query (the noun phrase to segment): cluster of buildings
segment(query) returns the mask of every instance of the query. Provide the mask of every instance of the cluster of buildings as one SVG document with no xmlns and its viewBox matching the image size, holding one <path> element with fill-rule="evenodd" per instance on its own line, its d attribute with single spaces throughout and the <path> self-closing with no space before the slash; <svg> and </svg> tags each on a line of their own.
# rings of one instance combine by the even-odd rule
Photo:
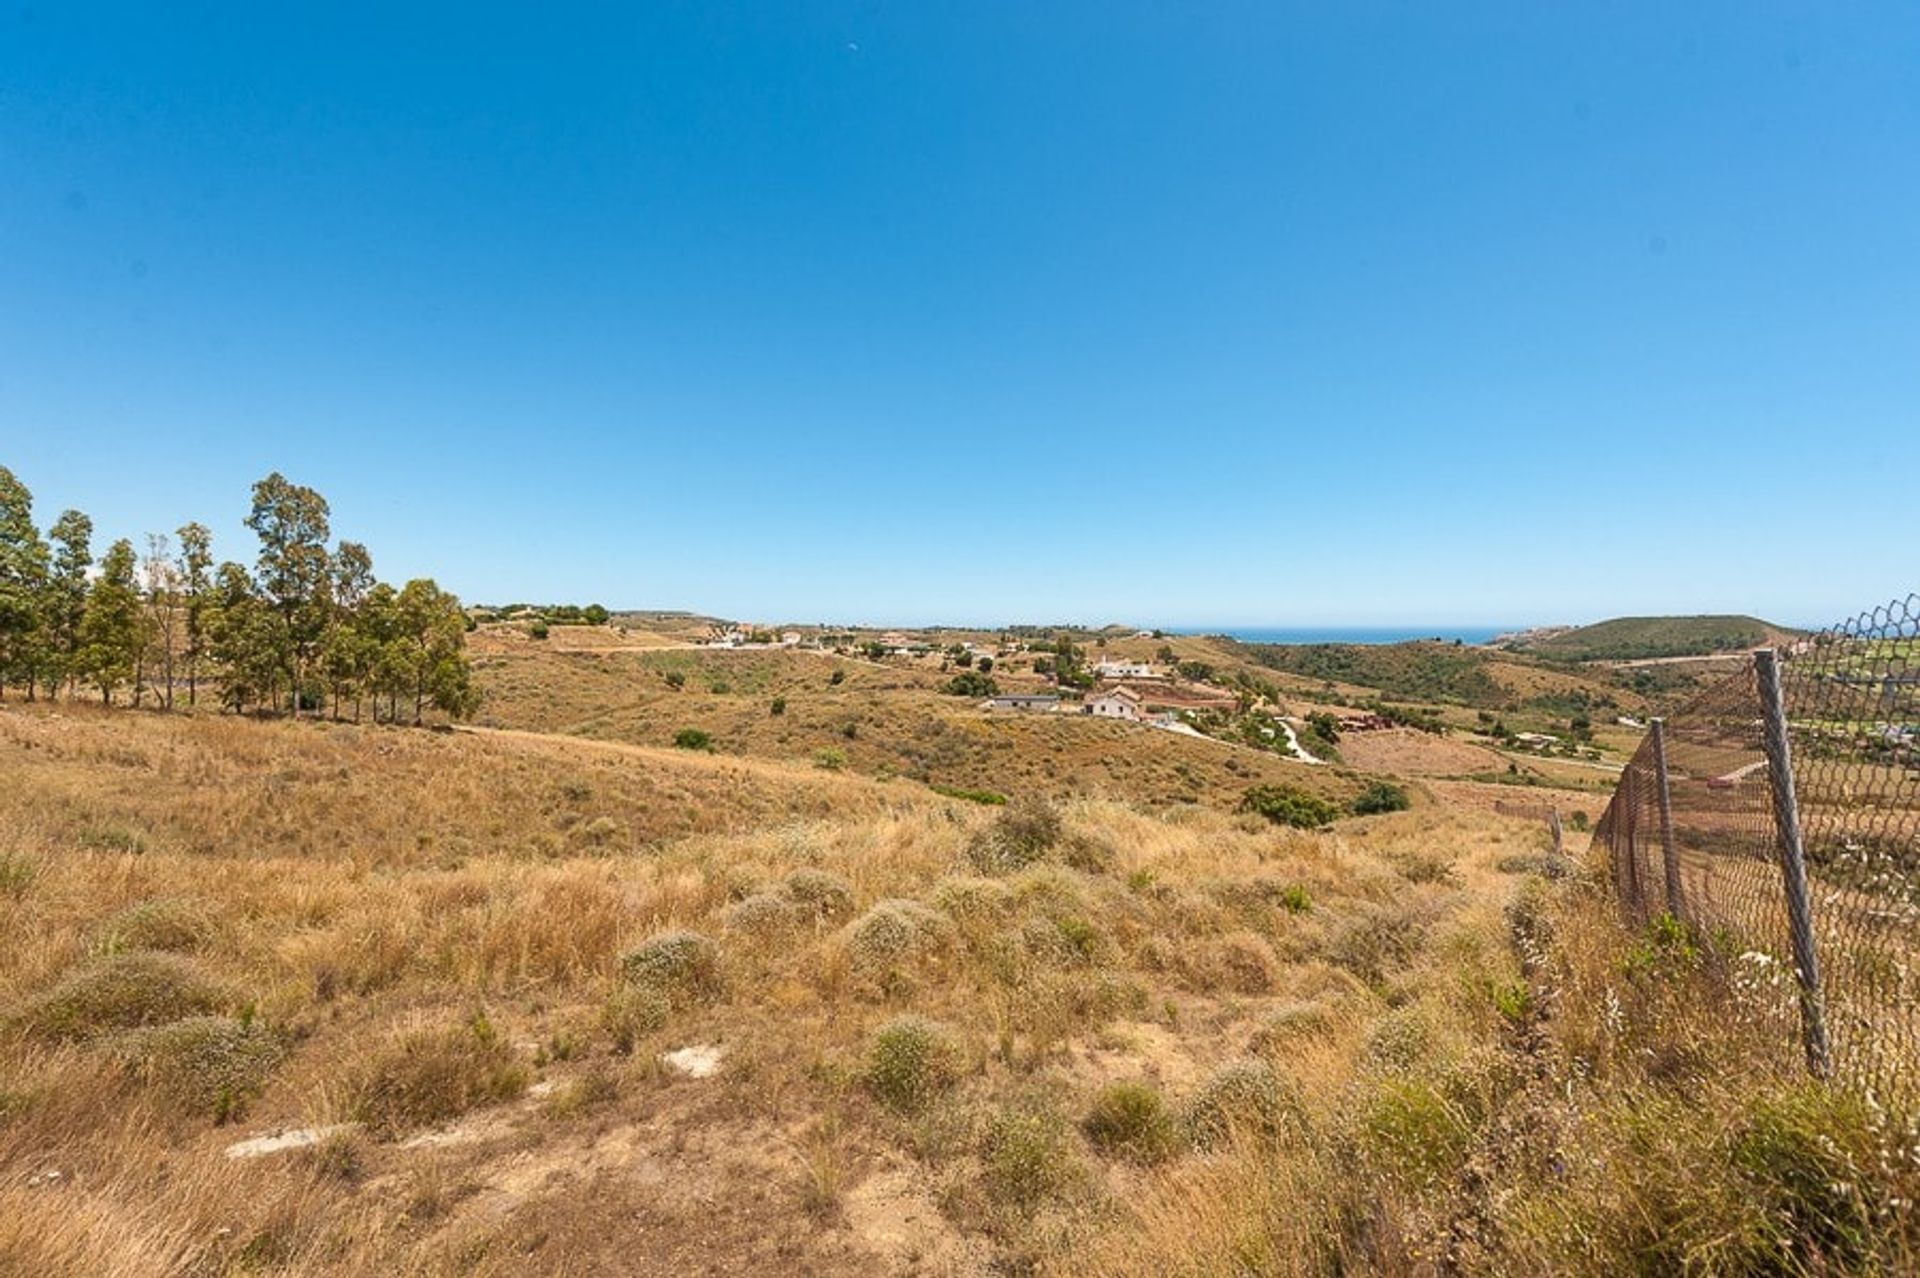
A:
<svg viewBox="0 0 1920 1278">
<path fill-rule="evenodd" d="M 1240 707 L 1237 695 L 1208 686 L 1173 683 L 1163 679 L 1144 663 L 1105 661 L 1092 668 L 1101 679 L 1118 677 L 1128 680 L 1099 687 L 1079 702 L 1079 712 L 1099 718 L 1164 725 L 1179 723 L 1182 712 L 1214 710 L 1232 712 Z M 986 699 L 981 706 L 989 710 L 1049 713 L 1060 712 L 1066 704 L 1061 696 L 1051 693 L 1006 693 Z"/>
</svg>

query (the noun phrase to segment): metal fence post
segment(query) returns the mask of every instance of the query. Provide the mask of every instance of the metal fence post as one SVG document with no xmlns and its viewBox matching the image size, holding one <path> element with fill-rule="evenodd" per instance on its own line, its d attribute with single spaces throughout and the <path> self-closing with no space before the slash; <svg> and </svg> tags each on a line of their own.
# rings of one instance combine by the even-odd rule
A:
<svg viewBox="0 0 1920 1278">
<path fill-rule="evenodd" d="M 1813 932 L 1809 893 L 1786 717 L 1776 650 L 1763 648 L 1754 654 L 1758 688 L 1764 719 L 1765 746 L 1781 865 L 1800 995 L 1804 1044 L 1810 1071 L 1818 1077 L 1828 1077 L 1832 1066 L 1826 1028 L 1821 980 Z"/>
<path fill-rule="evenodd" d="M 1660 835 L 1663 852 L 1667 906 L 1669 914 L 1676 920 L 1685 921 L 1686 915 L 1679 852 L 1674 836 L 1669 776 L 1665 744 L 1664 718 L 1652 719 L 1651 729 Z"/>
</svg>

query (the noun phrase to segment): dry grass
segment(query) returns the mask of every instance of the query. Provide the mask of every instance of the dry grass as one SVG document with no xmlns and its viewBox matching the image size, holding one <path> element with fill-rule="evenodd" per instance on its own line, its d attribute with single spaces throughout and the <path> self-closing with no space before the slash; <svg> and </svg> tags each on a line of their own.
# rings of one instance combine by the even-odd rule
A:
<svg viewBox="0 0 1920 1278">
<path fill-rule="evenodd" d="M 798 1272 L 1411 1273 L 1430 1263 L 1501 1272 L 1607 1271 L 1672 1236 L 1666 1268 L 1753 1269 L 1762 1255 L 1901 1261 L 1877 1122 L 1742 1065 L 1764 1040 L 1748 1027 L 1673 1021 L 1708 974 L 1661 950 L 1626 974 L 1605 911 L 1511 868 L 1541 841 L 1529 824 L 1439 805 L 1297 833 L 1195 804 L 1160 809 L 1088 797 L 1009 815 L 892 784 L 784 764 L 516 735 L 376 730 L 8 707 L 0 716 L 0 851 L 13 866 L 0 910 L 0 1274 Z M 312 1145 L 236 1161 L 228 1144 L 288 1127 L 324 1130 Z M 690 1046 L 719 1069 L 700 1078 L 671 1063 Z M 610 841 L 573 834 L 602 818 L 628 832 Z M 977 855 L 1037 829 L 1016 858 Z M 1674 1159 L 1690 1176 L 1619 1173 Z M 1851 1177 L 1859 1197 L 1815 1191 Z"/>
</svg>

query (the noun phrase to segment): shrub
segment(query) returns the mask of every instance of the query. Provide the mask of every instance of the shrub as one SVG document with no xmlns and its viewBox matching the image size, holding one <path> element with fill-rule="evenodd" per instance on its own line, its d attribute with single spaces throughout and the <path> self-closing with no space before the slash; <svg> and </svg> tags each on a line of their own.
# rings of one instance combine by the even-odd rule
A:
<svg viewBox="0 0 1920 1278">
<path fill-rule="evenodd" d="M 1292 1049 L 1304 1040 L 1317 1037 L 1330 1031 L 1335 1024 L 1332 1010 L 1320 1003 L 1305 1002 L 1289 1004 L 1276 1009 L 1266 1016 L 1251 1038 L 1250 1047 L 1255 1054 L 1268 1055 Z"/>
<path fill-rule="evenodd" d="M 1096 1147 L 1112 1155 L 1143 1163 L 1159 1162 L 1174 1153 L 1178 1144 L 1178 1126 L 1158 1091 L 1147 1082 L 1125 1081 L 1108 1085 L 1099 1092 L 1081 1124 L 1088 1139 Z"/>
<path fill-rule="evenodd" d="M 535 640 L 546 640 L 549 636 L 549 624 L 543 620 L 536 620 L 530 625 L 529 630 L 530 637 Z"/>
<path fill-rule="evenodd" d="M 847 949 L 856 966 L 872 973 L 931 951 L 943 942 L 951 926 L 950 921 L 918 901 L 907 899 L 886 899 L 875 904 L 848 927 L 845 937 Z"/>
<path fill-rule="evenodd" d="M 1004 806 L 1007 802 L 1006 796 L 994 791 L 982 789 L 973 789 L 935 784 L 929 788 L 944 796 L 988 806 Z"/>
<path fill-rule="evenodd" d="M 85 1038 L 105 1031 L 131 1029 L 161 1024 L 221 1010 L 231 1002 L 229 993 L 182 959 L 166 954 L 141 952 L 113 956 L 84 967 L 24 1003 L 8 1020 L 36 1037 L 67 1041 Z"/>
<path fill-rule="evenodd" d="M 783 697 L 775 697 L 770 704 L 770 714 L 773 716 L 780 716 L 784 715 L 787 707 L 786 699 Z"/>
<path fill-rule="evenodd" d="M 1886 1213 L 1872 1169 L 1877 1162 L 1873 1115 L 1859 1098 L 1813 1086 L 1804 1086 L 1758 1100 L 1732 1142 L 1730 1160 L 1768 1208 L 1767 1219 L 1778 1222 L 1782 1253 L 1804 1256 L 1809 1272 L 1859 1270 L 1874 1248 L 1876 1221 Z"/>
<path fill-rule="evenodd" d="M 1394 1079 L 1383 1083 L 1369 1102 L 1362 1123 L 1362 1135 L 1381 1165 L 1413 1185 L 1431 1186 L 1442 1182 L 1456 1171 L 1469 1152 L 1476 1133 L 1464 1112 L 1433 1086 L 1422 1080 Z"/>
<path fill-rule="evenodd" d="M 1304 886 L 1297 884 L 1285 886 L 1281 892 L 1279 899 L 1281 905 L 1289 914 L 1303 914 L 1311 911 L 1312 907 L 1310 895 Z"/>
<path fill-rule="evenodd" d="M 689 750 L 712 751 L 712 736 L 704 730 L 689 727 L 679 730 L 674 737 L 674 744 L 677 748 Z"/>
<path fill-rule="evenodd" d="M 1299 828 L 1317 828 L 1328 825 L 1339 816 L 1339 809 L 1331 802 L 1319 796 L 1286 784 L 1268 784 L 1251 787 L 1242 797 L 1240 809 L 1257 814 L 1276 824 Z"/>
<path fill-rule="evenodd" d="M 665 1024 L 671 1009 L 668 999 L 656 990 L 622 984 L 615 987 L 609 994 L 602 1011 L 602 1023 L 611 1040 L 612 1050 L 619 1055 L 629 1055 L 636 1049 L 642 1039 Z"/>
<path fill-rule="evenodd" d="M 940 689 L 945 694 L 958 697 L 981 698 L 995 696 L 1000 690 L 996 680 L 989 675 L 969 670 L 956 675 Z"/>
<path fill-rule="evenodd" d="M 804 867 L 793 871 L 785 879 L 782 889 L 786 897 L 811 915 L 823 919 L 834 919 L 851 914 L 854 903 L 852 888 L 844 878 L 823 870 Z"/>
<path fill-rule="evenodd" d="M 988 1123 L 983 1138 L 982 1156 L 984 1181 L 990 1198 L 1027 1211 L 1076 1182 L 1081 1170 L 1074 1156 L 1067 1124 L 1050 1110 L 1033 1106 L 1021 1106 L 997 1112 Z"/>
<path fill-rule="evenodd" d="M 463 1023 L 402 1031 L 366 1061 L 354 1097 L 352 1115 L 377 1135 L 390 1136 L 412 1129 L 444 1123 L 474 1108 L 518 1097 L 527 1088 L 529 1073 L 482 1013 Z"/>
<path fill-rule="evenodd" d="M 1007 806 L 988 827 L 978 833 L 968 846 L 968 859 L 982 873 L 1002 873 L 1020 869 L 1040 859 L 1060 840 L 1063 824 L 1058 811 L 1043 798 L 1029 797 Z"/>
<path fill-rule="evenodd" d="M 1357 815 L 1371 815 L 1406 810 L 1411 806 L 1410 799 L 1405 789 L 1398 785 L 1384 780 L 1377 780 L 1368 784 L 1351 802 L 1351 810 Z"/>
<path fill-rule="evenodd" d="M 10 851 L 0 852 L 0 894 L 16 898 L 24 895 L 38 876 L 39 866 L 35 860 L 24 854 Z"/>
<path fill-rule="evenodd" d="M 815 758 L 816 766 L 824 770 L 837 771 L 845 767 L 848 758 L 842 750 L 828 747 L 819 751 Z"/>
<path fill-rule="evenodd" d="M 678 670 L 669 670 L 663 676 L 665 682 L 671 689 L 678 691 L 684 688 L 686 680 L 685 672 Z"/>
<path fill-rule="evenodd" d="M 1186 1104 L 1182 1118 L 1188 1137 L 1198 1149 L 1215 1149 L 1239 1134 L 1266 1136 L 1276 1135 L 1299 1107 L 1291 1088 L 1268 1063 L 1257 1058 L 1231 1062 L 1212 1075 Z"/>
<path fill-rule="evenodd" d="M 840 669 L 836 668 L 831 674 L 829 678 L 829 684 L 832 686 L 838 686 L 844 682 L 846 675 L 844 669 Z"/>
<path fill-rule="evenodd" d="M 176 899 L 156 899 L 137 904 L 109 918 L 97 929 L 93 946 L 96 953 L 110 955 L 139 950 L 160 951 L 186 951 L 198 948 L 210 938 L 213 926 L 204 911 L 192 902 Z"/>
<path fill-rule="evenodd" d="M 868 1048 L 864 1079 L 868 1088 L 881 1102 L 899 1111 L 910 1112 L 919 1109 L 935 1096 L 953 1086 L 960 1078 L 962 1061 L 958 1046 L 945 1026 L 910 1014 L 891 1020 L 876 1032 Z"/>
<path fill-rule="evenodd" d="M 218 1124 L 238 1116 L 263 1087 L 268 1075 L 284 1056 L 285 1046 L 279 1037 L 251 1019 L 216 1016 L 200 1016 L 129 1032 L 114 1042 L 113 1053 L 137 1078 L 197 1113 L 210 1115 Z"/>
<path fill-rule="evenodd" d="M 709 937 L 690 931 L 675 931 L 655 935 L 621 957 L 621 973 L 626 982 L 634 987 L 659 994 L 672 1008 L 719 998 L 724 989 L 719 948 Z"/>
<path fill-rule="evenodd" d="M 751 934 L 767 934 L 781 931 L 799 921 L 800 913 L 792 901 L 779 892 L 765 891 L 750 895 L 730 905 L 723 913 L 723 923 L 729 930 Z"/>
</svg>

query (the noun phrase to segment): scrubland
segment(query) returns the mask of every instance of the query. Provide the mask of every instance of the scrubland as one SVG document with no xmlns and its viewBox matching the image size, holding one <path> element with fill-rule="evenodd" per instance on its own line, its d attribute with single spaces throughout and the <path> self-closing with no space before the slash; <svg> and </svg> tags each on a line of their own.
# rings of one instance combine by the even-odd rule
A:
<svg viewBox="0 0 1920 1278">
<path fill-rule="evenodd" d="M 1786 1039 L 1677 931 L 1627 935 L 1576 865 L 1550 875 L 1543 828 L 1445 799 L 1315 832 L 1279 829 L 1220 805 L 1062 793 L 991 808 L 816 765 L 551 738 L 8 706 L 0 719 L 0 1272 L 24 1274 L 703 1273 L 1814 1273 L 1911 1271 L 1917 1138 L 1895 1117 L 1801 1080 Z"/>
</svg>

